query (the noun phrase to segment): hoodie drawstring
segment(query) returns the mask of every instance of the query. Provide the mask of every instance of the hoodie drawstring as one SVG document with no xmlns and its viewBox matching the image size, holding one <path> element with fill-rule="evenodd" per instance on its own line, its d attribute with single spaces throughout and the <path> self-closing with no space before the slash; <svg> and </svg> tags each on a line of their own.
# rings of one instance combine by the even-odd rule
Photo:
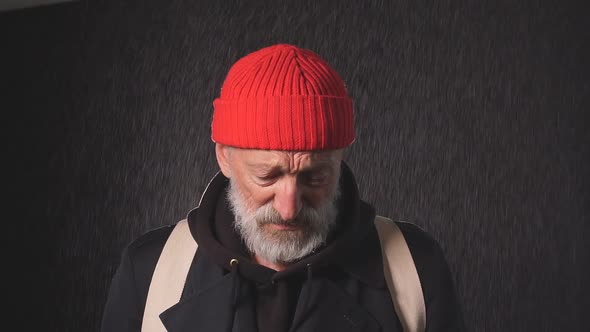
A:
<svg viewBox="0 0 590 332">
<path fill-rule="evenodd" d="M 233 328 L 234 319 L 236 306 L 240 291 L 240 280 L 238 271 L 238 267 L 239 261 L 234 258 L 230 260 L 232 284 L 231 294 L 232 298 L 230 302 L 230 306 L 229 310 L 230 314 L 229 321 L 225 332 L 231 332 Z"/>
<path fill-rule="evenodd" d="M 305 279 L 300 295 L 300 299 L 304 300 L 302 307 L 304 310 L 307 309 L 307 306 L 310 301 L 310 298 L 312 294 L 312 290 L 313 284 L 312 279 L 313 275 L 312 270 L 312 265 L 307 263 L 306 268 L 306 281 Z"/>
</svg>

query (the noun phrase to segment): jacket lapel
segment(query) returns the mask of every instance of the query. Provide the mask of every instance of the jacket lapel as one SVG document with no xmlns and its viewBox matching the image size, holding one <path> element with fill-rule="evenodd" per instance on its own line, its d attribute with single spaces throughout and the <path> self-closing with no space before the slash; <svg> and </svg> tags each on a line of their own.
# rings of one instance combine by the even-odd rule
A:
<svg viewBox="0 0 590 332">
<path fill-rule="evenodd" d="M 242 332 L 255 331 L 254 310 L 252 304 L 242 301 L 237 303 L 235 309 L 233 305 L 233 282 L 231 274 L 224 274 L 221 268 L 211 264 L 210 259 L 202 251 L 198 250 L 189 275 L 183 296 L 180 302 L 169 308 L 159 316 L 168 332 L 198 332 L 202 331 L 211 332 L 225 332 L 228 324 L 233 321 L 235 331 L 239 327 Z M 238 288 L 241 294 L 238 298 L 242 300 L 252 298 L 253 294 L 248 294 L 251 290 L 245 284 Z"/>
<path fill-rule="evenodd" d="M 222 332 L 226 328 L 222 322 L 229 322 L 230 313 L 228 309 L 230 308 L 231 279 L 228 274 L 226 277 L 219 279 L 217 283 L 206 289 L 185 299 L 163 312 L 160 317 L 167 330 L 171 332 L 192 331 L 201 331 Z"/>
<path fill-rule="evenodd" d="M 233 281 L 230 274 L 227 274 L 216 283 L 196 294 L 190 296 L 163 312 L 160 317 L 168 332 L 223 332 L 227 331 L 228 325 L 233 324 L 233 331 L 256 331 L 255 326 L 253 307 L 250 303 L 238 302 L 234 310 L 233 303 L 233 296 L 232 292 Z M 247 287 L 242 287 L 241 292 L 240 299 L 244 299 L 251 298 L 252 294 L 245 294 L 249 291 Z"/>
</svg>

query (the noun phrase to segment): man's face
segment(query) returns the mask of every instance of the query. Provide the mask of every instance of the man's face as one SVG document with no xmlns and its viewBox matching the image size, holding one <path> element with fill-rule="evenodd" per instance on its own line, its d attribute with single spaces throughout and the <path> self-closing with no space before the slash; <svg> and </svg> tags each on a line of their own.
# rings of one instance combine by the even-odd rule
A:
<svg viewBox="0 0 590 332">
<path fill-rule="evenodd" d="M 338 150 L 315 152 L 293 152 L 241 149 L 217 145 L 218 160 L 223 173 L 230 178 L 229 199 L 236 218 L 236 227 L 250 250 L 257 255 L 272 263 L 290 263 L 310 253 L 325 241 L 327 235 L 336 218 L 337 210 L 335 204 L 338 194 L 338 182 L 343 150 Z"/>
</svg>

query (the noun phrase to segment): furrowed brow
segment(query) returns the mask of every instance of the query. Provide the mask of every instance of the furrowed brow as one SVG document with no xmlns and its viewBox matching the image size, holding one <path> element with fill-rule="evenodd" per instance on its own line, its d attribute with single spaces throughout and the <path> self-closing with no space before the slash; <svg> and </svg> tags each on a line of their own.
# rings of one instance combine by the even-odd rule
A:
<svg viewBox="0 0 590 332">
<path fill-rule="evenodd" d="M 280 167 L 275 165 L 269 164 L 261 164 L 247 163 L 247 166 L 251 169 L 257 171 L 268 173 L 275 171 L 280 169 Z"/>
</svg>

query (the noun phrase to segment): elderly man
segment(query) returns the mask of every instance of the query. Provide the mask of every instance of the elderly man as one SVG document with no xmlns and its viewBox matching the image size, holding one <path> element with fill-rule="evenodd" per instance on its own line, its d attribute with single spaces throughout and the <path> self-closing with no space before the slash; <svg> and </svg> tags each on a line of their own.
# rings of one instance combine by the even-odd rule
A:
<svg viewBox="0 0 590 332">
<path fill-rule="evenodd" d="M 220 172 L 211 180 L 197 208 L 193 209 L 183 221 L 151 231 L 130 244 L 123 253 L 121 262 L 112 282 L 103 317 L 102 328 L 103 332 L 127 331 L 388 331 L 410 330 L 399 314 L 399 304 L 389 282 L 390 271 L 416 271 L 419 295 L 415 298 L 425 307 L 409 314 L 423 319 L 411 330 L 443 331 L 462 331 L 463 325 L 451 275 L 440 246 L 431 236 L 410 223 L 389 223 L 400 228 L 409 249 L 411 266 L 385 263 L 381 235 L 375 222 L 375 209 L 360 198 L 354 176 L 343 160 L 343 150 L 354 142 L 353 104 L 339 75 L 314 52 L 286 44 L 277 44 L 248 54 L 233 65 L 214 104 L 212 135 Z M 403 281 L 397 292 L 404 293 L 407 282 Z M 186 228 L 184 238 L 173 235 Z"/>
</svg>

